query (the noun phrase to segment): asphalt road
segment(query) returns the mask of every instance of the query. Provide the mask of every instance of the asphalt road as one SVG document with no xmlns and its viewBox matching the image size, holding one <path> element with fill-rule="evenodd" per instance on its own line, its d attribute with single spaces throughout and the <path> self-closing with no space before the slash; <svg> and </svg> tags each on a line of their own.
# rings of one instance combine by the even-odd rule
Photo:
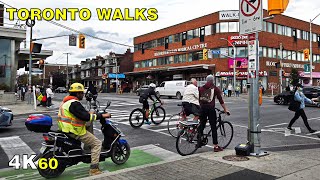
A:
<svg viewBox="0 0 320 180">
<path fill-rule="evenodd" d="M 319 147 L 320 141 L 319 134 L 309 134 L 303 123 L 301 118 L 292 126 L 297 127 L 301 127 L 301 133 L 297 134 L 292 134 L 289 136 L 285 136 L 284 128 L 294 115 L 294 113 L 288 110 L 287 106 L 277 105 L 269 98 L 265 98 L 260 109 L 261 121 L 260 125 L 262 129 L 261 140 L 261 145 L 264 150 L 271 151 L 291 150 L 313 148 Z M 166 129 L 166 122 L 159 126 L 150 125 L 144 125 L 138 129 L 133 129 L 128 123 L 128 116 L 133 109 L 141 106 L 138 102 L 138 97 L 134 95 L 101 94 L 98 99 L 103 107 L 109 99 L 112 103 L 109 108 L 114 117 L 114 121 L 119 122 L 118 126 L 126 136 L 125 138 L 129 143 L 131 147 L 134 147 L 143 145 L 154 144 L 164 149 L 177 153 L 175 146 L 175 139 L 170 136 Z M 12 126 L 7 128 L 0 129 L 0 169 L 8 167 L 9 158 L 3 147 L 3 142 L 12 140 L 20 144 L 12 145 L 13 149 L 18 146 L 27 146 L 27 153 L 37 153 L 41 146 L 42 138 L 42 134 L 28 131 L 23 123 L 27 115 L 16 116 Z M 247 139 L 248 113 L 248 104 L 246 99 L 242 98 L 224 98 L 226 104 L 232 115 L 228 116 L 224 119 L 233 123 L 235 135 L 232 142 L 228 148 L 233 149 L 238 143 L 246 143 Z M 313 129 L 320 130 L 320 112 L 318 108 L 314 107 L 307 107 L 305 110 L 308 117 L 310 125 Z M 164 96 L 164 107 L 168 115 L 176 113 L 182 110 L 176 105 L 182 101 L 175 99 L 169 99 Z M 95 124 L 95 132 L 96 136 L 102 139 L 102 135 L 100 131 L 100 125 L 97 121 Z M 57 116 L 57 110 L 53 110 L 49 114 L 55 119 Z M 213 150 L 208 147 L 203 147 L 197 152 L 209 151 Z M 55 99 L 60 101 L 65 94 L 56 94 Z M 52 129 L 57 129 L 55 120 L 54 125 Z M 212 145 L 211 138 L 208 145 Z M 218 103 L 216 107 L 221 107 Z"/>
</svg>

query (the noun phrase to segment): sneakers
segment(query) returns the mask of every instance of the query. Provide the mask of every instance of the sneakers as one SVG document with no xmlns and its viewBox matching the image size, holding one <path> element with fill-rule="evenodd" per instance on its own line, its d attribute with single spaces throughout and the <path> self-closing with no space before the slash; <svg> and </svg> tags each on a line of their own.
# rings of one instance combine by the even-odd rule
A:
<svg viewBox="0 0 320 180">
<path fill-rule="evenodd" d="M 92 176 L 98 175 L 104 173 L 98 168 L 94 169 L 90 169 L 89 171 L 89 175 Z"/>
<path fill-rule="evenodd" d="M 294 130 L 290 127 L 287 127 L 288 130 Z"/>
<path fill-rule="evenodd" d="M 145 120 L 144 123 L 145 124 L 151 125 L 151 122 L 149 120 Z"/>
<path fill-rule="evenodd" d="M 219 146 L 215 146 L 214 148 L 214 152 L 218 152 L 223 151 L 223 150 L 224 149 Z"/>
</svg>

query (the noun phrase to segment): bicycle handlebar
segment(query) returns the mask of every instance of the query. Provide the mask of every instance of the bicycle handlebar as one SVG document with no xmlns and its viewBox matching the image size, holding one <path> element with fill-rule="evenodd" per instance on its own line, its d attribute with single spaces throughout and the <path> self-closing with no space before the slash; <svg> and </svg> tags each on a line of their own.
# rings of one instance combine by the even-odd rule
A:
<svg viewBox="0 0 320 180">
<path fill-rule="evenodd" d="M 230 112 L 227 112 L 227 113 L 217 108 L 214 109 L 217 110 L 219 114 L 225 114 L 230 115 Z"/>
</svg>

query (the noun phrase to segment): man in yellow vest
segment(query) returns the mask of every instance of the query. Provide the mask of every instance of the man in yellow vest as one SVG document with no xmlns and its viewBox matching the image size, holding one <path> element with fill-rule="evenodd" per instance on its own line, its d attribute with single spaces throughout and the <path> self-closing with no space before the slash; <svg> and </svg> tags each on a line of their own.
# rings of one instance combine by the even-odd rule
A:
<svg viewBox="0 0 320 180">
<path fill-rule="evenodd" d="M 70 95 L 65 97 L 59 109 L 58 118 L 58 126 L 60 131 L 67 133 L 71 133 L 71 137 L 79 140 L 84 143 L 85 146 L 91 146 L 91 164 L 89 174 L 94 175 L 100 174 L 102 173 L 99 168 L 99 160 L 102 144 L 102 142 L 91 133 L 86 130 L 86 122 L 93 121 L 98 119 L 102 119 L 110 117 L 109 113 L 102 114 L 98 113 L 97 114 L 89 113 L 82 105 L 80 101 L 83 99 L 84 93 L 84 86 L 79 83 L 74 83 L 70 86 L 69 93 Z"/>
</svg>

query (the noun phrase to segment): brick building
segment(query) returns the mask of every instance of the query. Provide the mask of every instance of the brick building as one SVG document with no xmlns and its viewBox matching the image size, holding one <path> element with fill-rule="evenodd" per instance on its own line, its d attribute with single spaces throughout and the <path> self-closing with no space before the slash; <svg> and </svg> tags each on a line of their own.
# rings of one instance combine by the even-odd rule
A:
<svg viewBox="0 0 320 180">
<path fill-rule="evenodd" d="M 235 52 L 236 58 L 237 84 L 241 86 L 242 92 L 246 92 L 248 57 L 247 42 L 247 36 L 239 36 L 239 32 L 238 11 L 220 11 L 185 22 L 142 35 L 134 38 L 134 52 L 133 56 L 134 66 L 133 72 L 128 73 L 134 81 L 134 85 L 138 86 L 152 82 L 159 84 L 165 80 L 196 78 L 203 81 L 207 74 L 214 74 L 216 78 L 216 84 L 221 88 L 233 83 L 233 49 L 231 44 L 221 38 L 227 39 L 237 47 Z M 309 64 L 309 60 L 304 60 L 303 55 L 303 49 L 309 48 L 309 22 L 282 15 L 278 15 L 272 19 L 269 19 L 263 22 L 263 31 L 259 33 L 259 44 L 260 64 L 259 81 L 269 93 L 274 87 L 275 92 L 279 91 L 279 68 L 276 68 L 276 63 L 282 59 L 284 72 L 283 83 L 283 87 L 288 86 L 290 73 L 292 68 L 296 68 L 300 73 L 301 80 L 304 84 L 308 84 L 310 75 L 303 72 L 304 64 Z M 319 48 L 320 44 L 320 26 L 312 24 L 313 62 L 313 85 L 320 85 L 320 52 Z M 209 49 L 208 60 L 203 60 L 203 48 Z M 267 11 L 264 11 L 264 17 L 268 16 Z"/>
</svg>

